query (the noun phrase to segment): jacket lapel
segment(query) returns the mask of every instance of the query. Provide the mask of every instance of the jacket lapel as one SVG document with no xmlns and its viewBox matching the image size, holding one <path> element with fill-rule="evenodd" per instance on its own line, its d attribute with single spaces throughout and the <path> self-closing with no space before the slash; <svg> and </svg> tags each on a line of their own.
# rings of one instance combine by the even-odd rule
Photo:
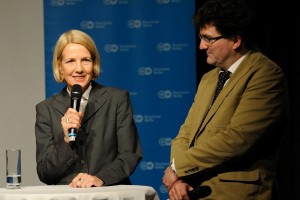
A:
<svg viewBox="0 0 300 200">
<path fill-rule="evenodd" d="M 208 111 L 207 115 L 206 116 L 203 120 L 204 120 L 202 124 L 201 123 L 199 132 L 201 133 L 206 125 L 210 120 L 222 104 L 225 99 L 234 88 L 241 78 L 247 74 L 247 73 L 257 61 L 261 58 L 262 54 L 259 52 L 253 52 L 243 60 L 240 65 L 232 75 L 228 81 L 226 85 L 222 90 L 218 97 L 215 101 L 214 103 Z M 216 82 L 215 80 L 216 78 L 211 77 L 212 81 L 210 87 L 216 87 Z M 213 97 L 209 96 L 210 100 L 211 101 Z M 205 100 L 204 102 L 205 106 L 207 103 Z M 214 75 L 214 77 L 217 77 L 217 75 Z M 212 91 L 214 91 L 213 88 Z"/>
<path fill-rule="evenodd" d="M 105 88 L 106 87 L 104 87 L 100 85 L 95 82 L 92 82 L 92 88 L 85 111 L 84 116 L 82 121 L 82 125 L 84 123 L 94 115 L 102 106 L 105 102 L 106 101 L 105 94 L 107 92 Z"/>
<path fill-rule="evenodd" d="M 202 81 L 199 85 L 198 91 L 209 91 L 204 94 L 205 93 L 200 93 L 196 95 L 196 100 L 199 103 L 195 103 L 195 113 L 196 123 L 192 123 L 196 126 L 193 126 L 191 132 L 195 133 L 199 133 L 199 128 L 201 128 L 204 121 L 209 111 L 211 102 L 214 94 L 214 88 L 216 87 L 217 83 L 218 75 L 217 75 L 219 70 L 216 68 L 209 76 L 205 77 L 203 77 Z"/>
<path fill-rule="evenodd" d="M 64 114 L 69 107 L 70 107 L 71 101 L 70 97 L 67 92 L 66 87 L 62 89 L 62 91 L 55 95 L 54 98 L 55 103 L 54 104 L 54 108 L 63 115 L 64 115 Z"/>
</svg>

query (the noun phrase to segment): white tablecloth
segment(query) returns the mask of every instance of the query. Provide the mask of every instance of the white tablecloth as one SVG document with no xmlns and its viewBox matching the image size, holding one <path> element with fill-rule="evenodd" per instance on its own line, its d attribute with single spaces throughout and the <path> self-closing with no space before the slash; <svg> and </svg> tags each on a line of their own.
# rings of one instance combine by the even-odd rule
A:
<svg viewBox="0 0 300 200">
<path fill-rule="evenodd" d="M 157 193 L 151 186 L 131 185 L 105 186 L 103 187 L 81 188 L 72 188 L 66 185 L 60 185 L 50 186 L 24 186 L 19 189 L 12 189 L 0 188 L 0 200 L 160 200 Z"/>
</svg>

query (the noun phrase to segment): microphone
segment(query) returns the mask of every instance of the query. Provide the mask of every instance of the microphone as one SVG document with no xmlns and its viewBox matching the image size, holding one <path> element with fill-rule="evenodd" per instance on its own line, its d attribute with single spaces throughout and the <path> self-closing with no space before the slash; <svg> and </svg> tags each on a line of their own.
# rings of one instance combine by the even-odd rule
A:
<svg viewBox="0 0 300 200">
<path fill-rule="evenodd" d="M 196 188 L 191 191 L 188 191 L 188 195 L 190 200 L 195 200 L 197 199 L 206 197 L 210 195 L 212 191 L 210 187 L 208 186 L 200 186 Z"/>
<path fill-rule="evenodd" d="M 71 108 L 73 108 L 79 111 L 80 103 L 82 96 L 82 88 L 79 84 L 75 84 L 72 86 L 71 93 Z M 77 136 L 77 132 L 76 128 L 71 128 L 70 127 L 68 135 L 70 144 L 71 143 L 75 142 L 75 140 Z"/>
</svg>

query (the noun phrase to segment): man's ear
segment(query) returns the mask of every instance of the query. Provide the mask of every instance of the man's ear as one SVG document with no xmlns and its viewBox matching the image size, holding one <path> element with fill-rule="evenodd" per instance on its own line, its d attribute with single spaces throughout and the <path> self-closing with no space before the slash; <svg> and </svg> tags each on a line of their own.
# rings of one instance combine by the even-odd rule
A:
<svg viewBox="0 0 300 200">
<path fill-rule="evenodd" d="M 241 45 L 241 37 L 239 35 L 235 35 L 234 37 L 233 35 L 234 46 L 232 46 L 236 49 L 240 47 Z"/>
</svg>

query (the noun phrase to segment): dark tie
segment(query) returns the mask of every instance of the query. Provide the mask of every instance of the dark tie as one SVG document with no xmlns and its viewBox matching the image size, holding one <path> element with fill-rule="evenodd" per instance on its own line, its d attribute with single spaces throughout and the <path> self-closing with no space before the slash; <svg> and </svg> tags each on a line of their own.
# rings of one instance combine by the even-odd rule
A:
<svg viewBox="0 0 300 200">
<path fill-rule="evenodd" d="M 222 71 L 219 73 L 219 77 L 217 86 L 213 100 L 211 104 L 212 105 L 222 89 L 226 81 L 230 76 L 230 71 Z"/>
<path fill-rule="evenodd" d="M 223 71 L 219 72 L 219 75 L 217 87 L 215 93 L 213 100 L 211 104 L 212 105 L 222 89 L 226 81 L 230 76 L 231 71 Z M 194 146 L 195 140 L 199 135 L 199 130 L 196 132 L 198 132 L 194 137 L 189 147 L 190 148 Z M 201 125 L 198 127 L 200 128 L 202 124 L 201 122 Z M 204 119 L 206 116 L 205 114 L 205 116 Z"/>
</svg>

